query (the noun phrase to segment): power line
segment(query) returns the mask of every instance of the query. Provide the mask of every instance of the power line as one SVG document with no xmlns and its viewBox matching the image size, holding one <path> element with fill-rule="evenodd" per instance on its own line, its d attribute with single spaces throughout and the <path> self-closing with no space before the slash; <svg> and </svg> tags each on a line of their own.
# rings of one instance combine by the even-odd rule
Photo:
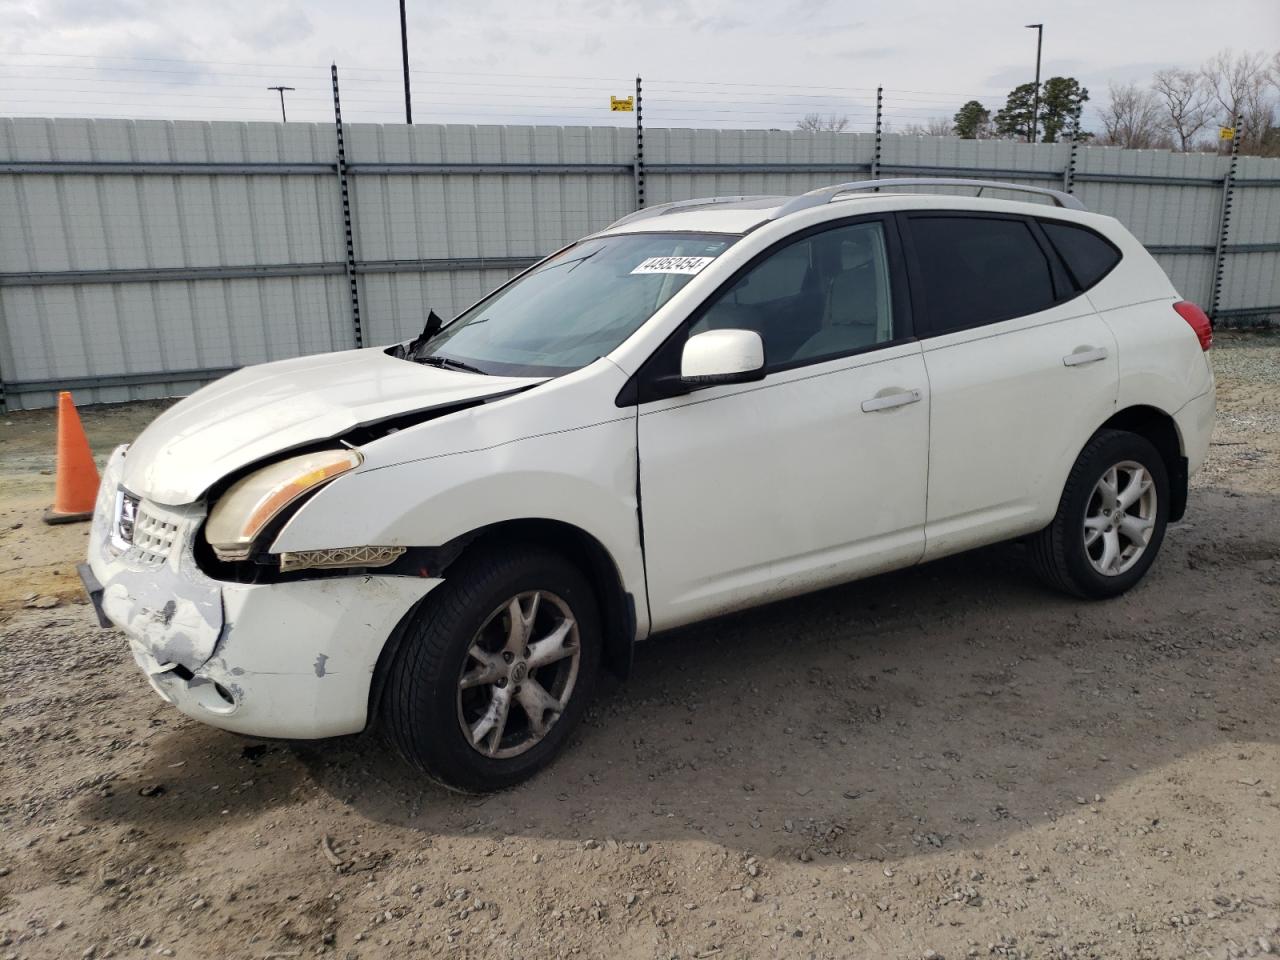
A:
<svg viewBox="0 0 1280 960">
<path fill-rule="evenodd" d="M 83 115 L 95 107 L 109 107 L 111 115 L 130 114 L 149 117 L 220 117 L 237 112 L 249 118 L 263 118 L 266 108 L 248 91 L 263 89 L 263 78 L 274 80 L 285 66 L 303 73 L 293 86 L 267 85 L 280 96 L 282 120 L 287 120 L 284 92 L 296 93 L 287 103 L 309 120 L 322 120 L 329 100 L 321 83 L 328 68 L 318 64 L 277 64 L 180 58 L 25 52 L 0 65 L 0 76 L 6 83 L 0 102 L 7 105 L 44 104 L 46 114 L 75 106 Z M 607 116 L 602 98 L 610 87 L 631 83 L 630 78 L 556 74 L 503 73 L 409 69 L 405 61 L 403 76 L 381 67 L 343 67 L 357 94 L 343 99 L 356 110 L 351 119 L 382 122 L 397 115 L 393 107 L 403 88 L 406 120 L 412 120 L 409 79 L 416 78 L 420 114 L 442 122 L 517 122 L 578 123 L 606 127 L 626 126 L 627 118 Z M 724 127 L 734 123 L 749 129 L 790 127 L 802 111 L 844 116 L 853 126 L 869 126 L 873 111 L 873 88 L 735 81 L 658 78 L 648 82 L 650 117 L 662 124 Z M 885 112 L 904 121 L 950 114 L 966 100 L 997 95 L 947 91 L 889 90 Z"/>
</svg>

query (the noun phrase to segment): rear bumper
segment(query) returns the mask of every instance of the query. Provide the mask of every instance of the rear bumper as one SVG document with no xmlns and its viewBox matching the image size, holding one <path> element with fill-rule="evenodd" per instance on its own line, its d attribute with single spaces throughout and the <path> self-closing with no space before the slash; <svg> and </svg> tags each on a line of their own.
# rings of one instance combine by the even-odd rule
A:
<svg viewBox="0 0 1280 960">
<path fill-rule="evenodd" d="M 1212 385 L 1209 390 L 1188 402 L 1173 415 L 1187 462 L 1188 477 L 1193 476 L 1201 469 L 1208 452 L 1216 414 L 1216 395 Z"/>
<path fill-rule="evenodd" d="M 173 508 L 142 504 L 172 543 L 162 548 L 163 559 L 138 547 L 122 550 L 110 542 L 124 450 L 118 450 L 106 468 L 90 537 L 89 558 L 79 572 L 101 623 L 124 631 L 133 658 L 157 694 L 184 714 L 211 725 L 252 736 L 309 739 L 359 732 L 365 727 L 372 674 L 384 644 L 406 612 L 442 580 L 387 576 L 343 576 L 269 584 L 240 584 L 215 581 L 198 570 L 190 546 L 203 520 L 203 507 Z"/>
</svg>

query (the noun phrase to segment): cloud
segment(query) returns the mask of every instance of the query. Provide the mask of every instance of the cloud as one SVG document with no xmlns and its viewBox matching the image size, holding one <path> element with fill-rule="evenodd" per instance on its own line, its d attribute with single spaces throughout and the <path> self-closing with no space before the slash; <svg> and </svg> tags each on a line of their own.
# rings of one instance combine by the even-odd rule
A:
<svg viewBox="0 0 1280 960">
<path fill-rule="evenodd" d="M 882 47 L 863 47 L 840 51 L 837 55 L 843 58 L 855 60 L 881 60 L 901 57 L 909 53 L 908 48 L 896 46 L 884 46 Z"/>
<path fill-rule="evenodd" d="M 785 10 L 784 15 L 787 19 L 796 18 L 806 18 L 815 17 L 828 11 L 831 7 L 831 0 L 791 0 Z"/>
<path fill-rule="evenodd" d="M 0 51 L 8 53 L 17 53 L 21 51 L 27 36 L 38 36 L 42 31 L 42 25 L 39 17 L 28 9 L 0 4 L 0 18 L 4 23 L 5 30 L 0 33 Z"/>
<path fill-rule="evenodd" d="M 302 9 L 296 7 L 276 12 L 267 18 L 238 30 L 235 37 L 254 50 L 269 51 L 287 45 L 295 44 L 312 36 L 314 30 L 311 20 Z"/>
<path fill-rule="evenodd" d="M 512 36 L 510 32 L 499 24 L 493 24 L 484 27 L 482 31 L 482 37 L 486 43 L 494 45 L 500 45 L 505 44 L 511 40 Z"/>
<path fill-rule="evenodd" d="M 42 8 L 41 19 L 54 24 L 73 24 L 81 29 L 89 26 L 144 19 L 147 11 L 145 0 L 112 0 L 108 3 L 101 0 L 52 0 Z"/>
<path fill-rule="evenodd" d="M 696 18 L 692 23 L 692 27 L 695 31 L 704 32 L 712 32 L 721 34 L 749 28 L 751 24 L 746 20 L 735 16 L 721 14 L 712 16 Z"/>
<path fill-rule="evenodd" d="M 534 6 L 500 0 L 410 0 L 410 56 L 425 115 L 436 105 L 438 119 L 467 123 L 485 104 L 498 100 L 511 123 L 536 116 L 550 122 L 611 122 L 602 95 L 624 89 L 638 71 L 652 87 L 645 104 L 656 122 L 730 126 L 789 126 L 805 112 L 850 111 L 852 122 L 869 129 L 865 105 L 881 84 L 895 122 L 948 114 L 973 97 L 995 109 L 1012 86 L 1032 80 L 1036 36 L 1021 25 L 1035 18 L 1010 0 L 971 0 L 963 5 L 924 0 L 862 0 L 853 6 L 826 0 L 789 0 L 757 4 L 716 0 L 654 0 L 636 9 L 614 0 L 557 0 Z M 403 114 L 398 19 L 395 3 L 359 4 L 336 0 L 1 0 L 0 113 L 72 112 L 135 116 L 204 116 L 220 119 L 271 119 L 273 104 L 256 89 L 273 81 L 298 86 L 289 119 L 329 121 L 328 63 L 334 59 L 350 81 L 348 115 L 354 121 L 393 122 Z M 1280 47 L 1274 0 L 1126 0 L 1074 0 L 1073 14 L 1047 25 L 1043 76 L 1074 75 L 1102 101 L 1108 80 L 1144 82 L 1158 66 L 1196 65 L 1224 46 Z M 60 92 L 88 67 L 96 77 L 120 77 L 114 102 L 101 107 Z M 150 58 L 146 63 L 93 59 L 106 56 Z"/>
</svg>

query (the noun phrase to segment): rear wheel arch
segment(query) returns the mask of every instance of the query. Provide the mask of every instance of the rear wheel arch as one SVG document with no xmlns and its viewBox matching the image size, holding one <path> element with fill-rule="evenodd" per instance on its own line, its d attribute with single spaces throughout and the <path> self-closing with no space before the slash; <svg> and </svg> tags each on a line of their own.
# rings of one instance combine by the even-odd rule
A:
<svg viewBox="0 0 1280 960">
<path fill-rule="evenodd" d="M 1094 435 L 1103 430 L 1121 430 L 1142 436 L 1156 448 L 1165 464 L 1168 474 L 1170 490 L 1170 499 L 1168 521 L 1173 522 L 1181 519 L 1185 512 L 1188 495 L 1188 466 L 1181 437 L 1174 419 L 1171 415 L 1155 407 L 1146 405 L 1135 405 L 1115 413 L 1095 430 Z"/>
<path fill-rule="evenodd" d="M 1028 540 L 1030 560 L 1039 577 L 1052 587 L 1085 599 L 1103 599 L 1118 596 L 1140 582 L 1154 561 L 1163 541 L 1172 497 L 1164 455 L 1149 438 L 1133 430 L 1103 428 L 1094 433 L 1074 462 L 1052 521 Z"/>
<path fill-rule="evenodd" d="M 634 643 L 637 638 L 637 623 L 634 596 L 626 591 L 618 566 L 605 546 L 587 531 L 566 522 L 539 518 L 528 518 L 498 522 L 457 537 L 444 546 L 428 551 L 434 564 L 430 574 L 448 580 L 450 570 L 464 557 L 479 551 L 520 544 L 545 547 L 564 557 L 586 577 L 592 588 L 600 613 L 604 636 L 603 665 L 620 679 L 625 679 L 630 671 Z M 408 627 L 420 606 L 431 599 L 429 593 L 404 615 L 384 644 L 374 670 L 367 714 L 370 721 L 376 716 L 391 666 Z"/>
</svg>

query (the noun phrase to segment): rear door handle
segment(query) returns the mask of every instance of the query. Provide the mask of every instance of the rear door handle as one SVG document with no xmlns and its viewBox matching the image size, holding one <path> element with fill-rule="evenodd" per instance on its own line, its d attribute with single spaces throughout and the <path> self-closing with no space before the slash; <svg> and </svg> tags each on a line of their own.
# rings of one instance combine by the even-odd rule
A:
<svg viewBox="0 0 1280 960">
<path fill-rule="evenodd" d="M 1109 356 L 1106 347 L 1080 347 L 1063 358 L 1063 365 L 1068 366 L 1084 365 L 1102 360 Z"/>
<path fill-rule="evenodd" d="M 861 409 L 865 412 L 877 412 L 902 406 L 917 402 L 922 399 L 922 393 L 919 389 L 907 390 L 894 388 L 862 402 Z"/>
</svg>

